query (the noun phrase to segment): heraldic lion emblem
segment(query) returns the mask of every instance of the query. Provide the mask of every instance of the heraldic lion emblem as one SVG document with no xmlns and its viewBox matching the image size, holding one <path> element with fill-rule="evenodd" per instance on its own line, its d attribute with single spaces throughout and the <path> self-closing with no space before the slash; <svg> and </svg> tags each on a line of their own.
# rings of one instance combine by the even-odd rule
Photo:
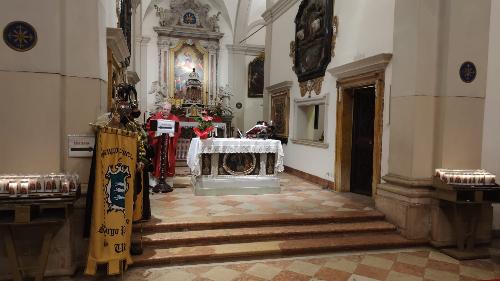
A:
<svg viewBox="0 0 500 281">
<path fill-rule="evenodd" d="M 119 163 L 115 166 L 116 170 L 113 171 L 112 166 L 109 166 L 105 176 L 108 181 L 107 185 L 105 187 L 106 200 L 108 205 L 108 209 L 107 212 L 116 211 L 116 212 L 120 211 L 124 213 L 125 209 L 125 197 L 129 187 L 127 183 L 127 178 L 131 178 L 130 177 L 129 167 Z"/>
</svg>

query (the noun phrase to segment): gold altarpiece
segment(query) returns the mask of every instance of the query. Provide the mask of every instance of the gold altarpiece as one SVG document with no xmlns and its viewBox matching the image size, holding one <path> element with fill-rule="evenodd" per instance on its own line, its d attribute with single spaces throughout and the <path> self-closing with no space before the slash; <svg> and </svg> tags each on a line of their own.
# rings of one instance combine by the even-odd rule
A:
<svg viewBox="0 0 500 281">
<path fill-rule="evenodd" d="M 169 89 L 169 97 L 174 99 L 177 104 L 183 102 L 183 96 L 186 92 L 186 83 L 188 79 L 188 75 L 192 72 L 193 68 L 199 76 L 199 80 L 202 81 L 202 100 L 204 105 L 208 104 L 209 98 L 208 94 L 209 78 L 209 52 L 198 41 L 190 43 L 188 40 L 179 40 L 178 45 L 163 54 L 170 57 L 169 58 L 165 57 L 163 61 L 169 61 L 169 65 L 164 64 L 164 68 L 169 67 L 169 71 L 164 71 L 164 80 L 168 81 Z M 166 75 L 168 72 L 168 78 Z"/>
<path fill-rule="evenodd" d="M 158 57 L 159 63 L 158 76 L 161 92 L 171 100 L 174 100 L 177 104 L 182 103 L 182 92 L 186 92 L 186 82 L 194 67 L 202 86 L 202 101 L 205 106 L 215 103 L 217 95 L 218 83 L 217 79 L 218 75 L 217 71 L 219 58 L 220 40 L 224 35 L 220 30 L 218 23 L 220 12 L 212 14 L 210 7 L 196 0 L 188 1 L 172 1 L 169 8 L 156 7 L 156 13 L 159 18 L 159 26 L 153 28 L 158 36 Z"/>
</svg>

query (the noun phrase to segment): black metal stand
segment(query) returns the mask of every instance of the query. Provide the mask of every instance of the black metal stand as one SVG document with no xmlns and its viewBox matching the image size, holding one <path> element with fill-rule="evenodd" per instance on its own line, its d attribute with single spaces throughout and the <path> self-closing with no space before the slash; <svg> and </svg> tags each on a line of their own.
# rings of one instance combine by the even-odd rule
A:
<svg viewBox="0 0 500 281">
<path fill-rule="evenodd" d="M 153 188 L 153 192 L 157 193 L 161 192 L 164 193 L 171 192 L 174 190 L 173 189 L 166 181 L 165 175 L 167 162 L 167 157 L 166 134 L 162 134 L 160 139 L 161 143 L 160 156 L 160 176 L 159 181 Z"/>
</svg>

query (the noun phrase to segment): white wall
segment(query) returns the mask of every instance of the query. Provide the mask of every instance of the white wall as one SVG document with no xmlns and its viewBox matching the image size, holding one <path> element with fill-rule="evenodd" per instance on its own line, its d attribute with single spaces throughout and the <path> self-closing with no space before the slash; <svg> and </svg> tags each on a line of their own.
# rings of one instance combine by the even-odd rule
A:
<svg viewBox="0 0 500 281">
<path fill-rule="evenodd" d="M 243 81 L 246 81 L 245 85 L 246 85 L 245 89 L 241 89 L 244 91 L 244 100 L 243 104 L 244 116 L 244 127 L 239 129 L 245 130 L 245 131 L 249 129 L 255 125 L 257 121 L 263 120 L 263 98 L 248 98 L 248 77 Z M 251 61 L 256 57 L 247 55 L 245 59 L 246 70 L 248 74 L 248 66 Z"/>
<path fill-rule="evenodd" d="M 381 0 L 377 1 L 363 0 L 352 1 L 348 0 L 335 0 L 334 14 L 339 17 L 339 33 L 335 50 L 335 56 L 327 68 L 338 66 L 381 53 L 392 53 L 393 45 L 394 15 L 394 0 Z M 290 142 L 285 147 L 285 165 L 330 180 L 334 179 L 335 132 L 336 102 L 336 79 L 326 72 L 323 84 L 321 95 L 328 95 L 327 121 L 325 131 L 325 143 L 330 144 L 327 149 L 294 144 Z M 292 70 L 292 60 L 289 56 L 289 44 L 294 38 L 294 20 L 300 1 L 273 23 L 271 70 L 270 85 L 285 81 L 293 81 L 291 92 L 290 117 L 290 135 L 292 139 L 295 134 L 295 130 L 300 129 L 295 127 L 293 98 L 300 98 L 299 88 L 296 75 Z M 390 63 L 386 72 L 386 86 L 384 114 L 384 127 L 382 159 L 382 176 L 387 172 L 388 168 L 389 104 L 389 96 L 392 74 Z"/>
<path fill-rule="evenodd" d="M 497 175 L 498 179 L 500 175 L 500 109 L 500 82 L 498 76 L 500 73 L 500 1 L 491 1 L 491 8 L 490 26 L 489 37 L 489 46 L 488 57 L 486 91 L 483 133 L 482 152 L 482 160 L 481 167 Z M 494 204 L 494 229 L 500 229 L 500 205 Z"/>
<path fill-rule="evenodd" d="M 224 3 L 228 12 L 228 13 L 231 23 L 232 28 L 236 27 L 235 26 L 237 12 L 238 6 L 238 2 L 240 1 L 230 0 L 223 0 Z"/>
<path fill-rule="evenodd" d="M 266 0 L 252 0 L 250 7 L 248 19 L 248 24 L 250 24 L 255 21 L 260 20 L 262 20 L 261 15 L 265 12 L 266 8 Z"/>
<path fill-rule="evenodd" d="M 265 43 L 266 29 L 266 27 L 261 25 L 258 25 L 254 27 L 247 33 L 248 38 L 243 42 L 243 44 L 256 45 L 262 45 L 262 47 Z"/>
<path fill-rule="evenodd" d="M 105 26 L 109 27 L 113 27 L 115 28 L 117 27 L 118 19 L 116 12 L 116 1 L 104 0 L 98 0 L 102 3 L 101 4 L 106 12 L 104 16 L 105 18 Z"/>
<path fill-rule="evenodd" d="M 77 171 L 85 182 L 88 175 L 90 159 L 67 158 L 67 134 L 87 134 L 92 133 L 88 123 L 94 121 L 105 106 L 107 73 L 106 60 L 106 11 L 101 0 L 49 0 L 45 1 L 27 0 L 15 1 L 3 1 L 0 11 L 0 26 L 4 26 L 13 20 L 23 20 L 33 25 L 38 35 L 37 45 L 28 52 L 17 52 L 9 48 L 4 44 L 0 44 L 0 83 L 5 86 L 2 96 L 5 102 L 0 103 L 0 130 L 7 133 L 0 141 L 0 154 L 3 160 L 0 165 L 0 173 L 27 173 L 69 171 Z"/>
</svg>

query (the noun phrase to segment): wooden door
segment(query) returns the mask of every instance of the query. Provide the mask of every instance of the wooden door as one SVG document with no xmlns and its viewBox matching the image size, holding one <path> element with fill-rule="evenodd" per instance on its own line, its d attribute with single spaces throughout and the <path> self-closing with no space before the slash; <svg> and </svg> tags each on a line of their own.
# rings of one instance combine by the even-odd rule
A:
<svg viewBox="0 0 500 281">
<path fill-rule="evenodd" d="M 351 163 L 350 188 L 351 192 L 367 195 L 372 195 L 373 161 L 374 135 L 375 101 L 375 86 L 368 86 L 370 87 L 357 88 L 353 90 L 353 110 Z"/>
</svg>

